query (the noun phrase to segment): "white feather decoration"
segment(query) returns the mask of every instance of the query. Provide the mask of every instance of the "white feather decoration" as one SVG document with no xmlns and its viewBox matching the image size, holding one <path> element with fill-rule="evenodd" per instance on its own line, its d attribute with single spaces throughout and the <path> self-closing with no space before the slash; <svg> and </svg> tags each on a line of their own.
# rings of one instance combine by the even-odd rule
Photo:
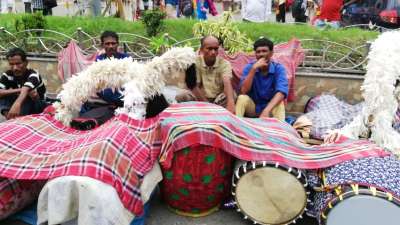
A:
<svg viewBox="0 0 400 225">
<path fill-rule="evenodd" d="M 124 103 L 124 107 L 117 109 L 116 113 L 126 113 L 133 118 L 138 119 L 144 118 L 146 111 L 146 99 L 150 98 L 155 95 L 162 93 L 166 78 L 170 76 L 177 71 L 186 69 L 195 62 L 195 53 L 193 49 L 188 47 L 182 48 L 172 48 L 160 57 L 156 57 L 147 63 L 141 63 L 136 61 L 132 61 L 132 58 L 103 60 L 95 63 L 90 66 L 85 70 L 72 77 L 63 85 L 63 89 L 59 95 L 62 103 L 57 104 L 53 104 L 56 110 L 55 118 L 67 126 L 73 118 L 77 116 L 82 104 L 88 100 L 90 96 L 106 88 L 118 88 L 123 87 Z"/>
<path fill-rule="evenodd" d="M 370 129 L 371 133 L 370 140 L 382 147 L 390 150 L 394 153 L 400 155 L 400 134 L 395 131 L 392 126 L 393 121 L 399 102 L 398 96 L 399 90 L 395 90 L 395 86 L 396 81 L 400 76 L 400 31 L 393 31 L 381 34 L 373 43 L 370 51 L 368 55 L 368 61 L 367 70 L 363 84 L 361 88 L 362 93 L 365 103 L 361 113 L 351 123 L 340 130 L 340 133 L 353 138 L 357 138 L 362 134 L 366 132 Z"/>
</svg>

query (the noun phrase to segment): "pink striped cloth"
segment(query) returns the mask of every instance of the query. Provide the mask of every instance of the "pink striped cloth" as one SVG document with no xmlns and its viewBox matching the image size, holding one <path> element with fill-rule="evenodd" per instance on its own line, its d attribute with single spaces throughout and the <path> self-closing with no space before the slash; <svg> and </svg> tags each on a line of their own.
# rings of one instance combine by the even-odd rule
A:
<svg viewBox="0 0 400 225">
<path fill-rule="evenodd" d="M 60 51 L 58 55 L 58 74 L 61 80 L 64 82 L 69 79 L 72 75 L 82 71 L 94 62 L 96 58 L 97 53 L 90 55 L 84 55 L 82 51 L 75 41 L 70 41 L 67 47 Z"/>
<path fill-rule="evenodd" d="M 160 115 L 161 125 L 162 147 L 161 160 L 163 165 L 168 168 L 173 157 L 174 152 L 190 146 L 198 144 L 212 146 L 223 150 L 240 159 L 248 161 L 269 161 L 276 162 L 293 167 L 303 169 L 316 169 L 329 167 L 342 162 L 354 159 L 369 157 L 382 157 L 390 154 L 378 146 L 366 140 L 354 140 L 342 137 L 337 143 L 323 146 L 310 146 L 304 143 L 295 130 L 289 124 L 281 122 L 273 118 L 265 119 L 240 118 L 235 116 L 222 107 L 216 105 L 205 103 L 192 103 L 175 104 L 167 109 Z"/>
</svg>

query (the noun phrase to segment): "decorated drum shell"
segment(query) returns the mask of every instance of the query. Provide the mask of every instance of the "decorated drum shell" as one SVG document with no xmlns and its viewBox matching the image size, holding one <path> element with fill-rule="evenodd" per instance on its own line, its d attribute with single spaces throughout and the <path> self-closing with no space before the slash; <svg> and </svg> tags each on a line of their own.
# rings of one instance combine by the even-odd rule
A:
<svg viewBox="0 0 400 225">
<path fill-rule="evenodd" d="M 335 211 L 340 204 L 341 208 L 346 207 L 350 207 L 348 211 L 341 211 L 343 218 L 347 218 L 349 223 L 354 224 L 356 223 L 351 221 L 354 216 L 354 220 L 360 221 L 360 217 L 364 219 L 363 225 L 375 224 L 374 219 L 384 215 L 384 218 L 379 219 L 379 223 L 384 224 L 398 224 L 399 219 L 392 218 L 400 213 L 400 161 L 394 156 L 388 156 L 386 157 L 372 157 L 348 161 L 334 166 L 323 171 L 321 182 L 323 186 L 320 191 L 316 192 L 313 201 L 313 207 L 320 224 L 335 225 L 337 224 L 338 219 L 333 220 L 331 213 Z M 352 209 L 348 204 L 355 204 L 360 201 L 367 202 Z M 392 215 L 393 208 L 396 212 L 398 207 L 398 211 L 396 215 Z M 358 215 L 356 210 L 366 210 Z M 367 216 L 373 216 L 368 221 Z M 373 209 L 373 213 L 369 212 Z"/>
<path fill-rule="evenodd" d="M 233 160 L 232 156 L 220 149 L 203 145 L 197 145 L 174 152 L 174 155 L 171 168 L 167 169 L 163 169 L 163 178 L 161 189 L 163 198 L 171 209 L 178 214 L 186 216 L 197 217 L 204 216 L 216 211 L 229 194 L 230 188 L 230 179 L 232 175 L 232 164 Z"/>
<path fill-rule="evenodd" d="M 44 185 L 45 185 L 46 181 L 39 180 L 17 180 L 13 179 L 1 178 L 0 181 L 0 220 L 4 219 L 13 214 L 21 210 L 30 204 L 37 200 L 40 192 Z"/>
</svg>

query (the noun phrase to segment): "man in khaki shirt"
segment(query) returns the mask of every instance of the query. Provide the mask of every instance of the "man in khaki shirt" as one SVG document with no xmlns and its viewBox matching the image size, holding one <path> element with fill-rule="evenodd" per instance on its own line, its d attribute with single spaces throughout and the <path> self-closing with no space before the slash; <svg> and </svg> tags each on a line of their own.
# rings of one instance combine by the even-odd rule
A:
<svg viewBox="0 0 400 225">
<path fill-rule="evenodd" d="M 201 41 L 200 54 L 196 59 L 196 86 L 186 95 L 177 96 L 177 101 L 205 101 L 217 104 L 227 108 L 230 112 L 235 113 L 235 107 L 234 94 L 231 81 L 232 75 L 232 69 L 230 63 L 224 59 L 218 56 L 219 43 L 218 39 L 212 36 L 206 36 Z"/>
</svg>

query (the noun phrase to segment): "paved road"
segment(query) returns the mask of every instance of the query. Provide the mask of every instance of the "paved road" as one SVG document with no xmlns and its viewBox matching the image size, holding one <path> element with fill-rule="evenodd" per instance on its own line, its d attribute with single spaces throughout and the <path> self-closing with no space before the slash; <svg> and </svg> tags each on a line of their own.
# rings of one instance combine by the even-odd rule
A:
<svg viewBox="0 0 400 225">
<path fill-rule="evenodd" d="M 148 217 L 146 221 L 146 225 L 247 225 L 254 224 L 249 221 L 242 219 L 242 216 L 233 209 L 225 210 L 220 210 L 208 216 L 199 218 L 182 217 L 168 210 L 165 203 L 161 201 L 158 195 L 152 200 Z M 296 221 L 296 225 L 317 225 L 317 221 L 314 219 L 306 216 L 301 220 Z M 14 221 L 2 221 L 0 225 L 28 225 L 22 222 Z"/>
<path fill-rule="evenodd" d="M 157 196 L 152 202 L 148 220 L 146 221 L 146 225 L 210 225 L 247 225 L 254 224 L 249 221 L 242 219 L 243 217 L 233 209 L 216 211 L 217 212 L 206 217 L 199 218 L 195 218 L 183 217 L 175 214 L 168 210 L 165 203 L 161 202 L 160 198 Z M 305 217 L 305 218 L 296 222 L 297 225 L 317 225 L 317 221 L 313 218 Z"/>
</svg>

